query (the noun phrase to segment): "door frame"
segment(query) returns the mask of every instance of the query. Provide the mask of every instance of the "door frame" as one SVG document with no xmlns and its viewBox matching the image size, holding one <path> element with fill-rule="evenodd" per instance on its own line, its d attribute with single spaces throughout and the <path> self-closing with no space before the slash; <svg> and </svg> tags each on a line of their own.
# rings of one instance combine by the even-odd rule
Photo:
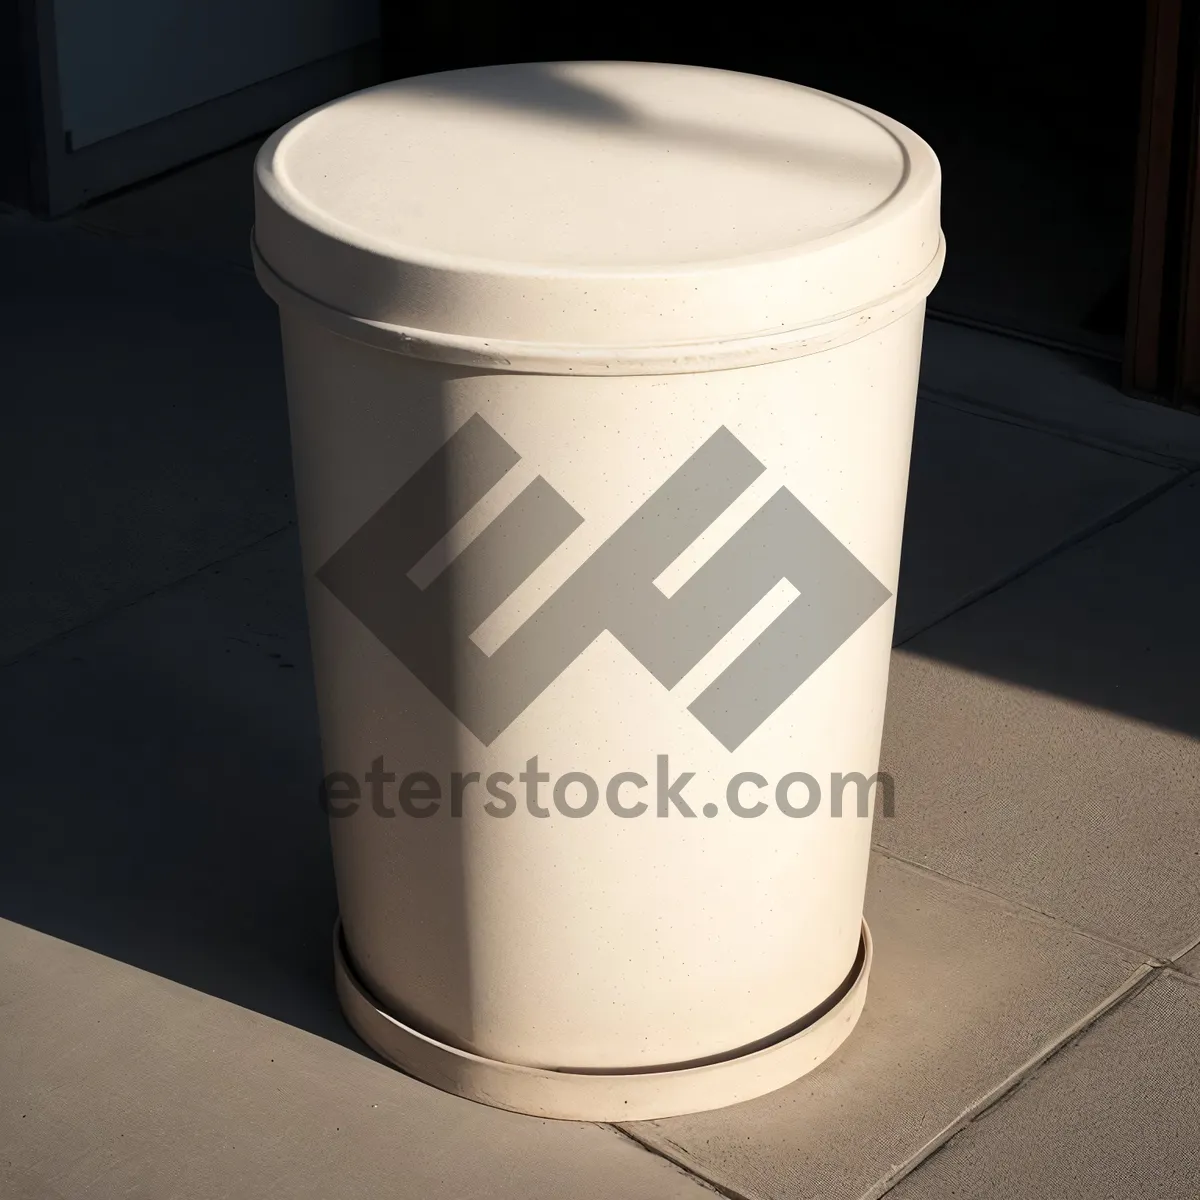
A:
<svg viewBox="0 0 1200 1200">
<path fill-rule="evenodd" d="M 1200 72 L 1200 21 L 1192 0 L 1146 0 L 1140 117 L 1130 257 L 1130 281 L 1123 362 L 1123 385 L 1127 392 L 1188 409 L 1200 406 L 1200 149 Z"/>
</svg>

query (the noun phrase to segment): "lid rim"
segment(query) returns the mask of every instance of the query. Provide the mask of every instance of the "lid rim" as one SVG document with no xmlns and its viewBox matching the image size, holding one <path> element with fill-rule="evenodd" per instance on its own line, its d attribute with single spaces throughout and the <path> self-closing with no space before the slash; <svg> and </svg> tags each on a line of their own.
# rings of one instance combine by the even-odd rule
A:
<svg viewBox="0 0 1200 1200">
<path fill-rule="evenodd" d="M 896 120 L 852 101 L 781 80 L 671 64 L 561 63 L 540 70 L 514 65 L 447 71 L 434 89 L 419 77 L 381 85 L 325 105 L 278 131 L 259 151 L 254 170 L 256 241 L 277 293 L 358 339 L 445 361 L 567 372 L 664 371 L 664 363 L 783 358 L 882 318 L 876 307 L 897 308 L 940 251 L 940 165 L 929 144 Z M 581 120 L 555 89 L 563 85 L 619 106 L 618 132 L 576 142 Z M 730 159 L 729 142 L 754 152 Z M 447 156 L 445 140 L 453 135 L 460 149 Z"/>
<path fill-rule="evenodd" d="M 941 276 L 945 255 L 945 238 L 940 232 L 935 255 L 920 272 L 884 295 L 836 315 L 789 329 L 696 340 L 623 346 L 545 343 L 447 333 L 402 326 L 346 312 L 297 288 L 279 275 L 262 255 L 252 229 L 250 250 L 259 285 L 280 305 L 302 310 L 339 335 L 409 357 L 488 369 L 540 374 L 645 375 L 728 369 L 796 358 L 845 344 L 899 319 L 927 297 Z"/>
</svg>

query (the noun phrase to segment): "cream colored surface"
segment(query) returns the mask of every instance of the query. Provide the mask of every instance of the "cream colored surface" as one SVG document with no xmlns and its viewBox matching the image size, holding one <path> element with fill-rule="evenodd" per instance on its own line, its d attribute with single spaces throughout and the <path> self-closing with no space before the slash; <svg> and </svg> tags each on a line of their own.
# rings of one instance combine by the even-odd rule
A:
<svg viewBox="0 0 1200 1200">
<path fill-rule="evenodd" d="M 380 1009 L 454 1050 L 513 1067 L 617 1075 L 660 1069 L 662 1092 L 640 1111 L 694 1110 L 700 1098 L 670 1090 L 669 1072 L 787 1040 L 845 984 L 858 953 L 870 814 L 831 815 L 832 778 L 877 771 L 925 296 L 941 269 L 937 159 L 919 138 L 878 114 L 778 81 L 685 67 L 595 63 L 489 68 L 387 84 L 312 113 L 270 139 L 257 158 L 255 260 L 261 282 L 281 304 L 297 487 L 326 769 L 361 778 L 377 759 L 398 773 L 516 778 L 533 759 L 550 780 L 583 771 L 600 785 L 631 771 L 650 785 L 650 814 L 623 820 L 602 804 L 583 821 L 487 816 L 480 800 L 424 820 L 379 818 L 369 807 L 331 822 L 347 958 L 368 994 L 361 1012 Z M 764 480 L 710 541 L 729 538 L 771 494 L 791 494 L 886 590 L 887 600 L 748 736 L 718 740 L 687 708 L 795 594 L 775 588 L 682 678 L 665 688 L 606 627 L 494 736 L 444 705 L 318 573 L 449 438 L 481 418 L 520 459 L 521 479 L 545 481 L 581 523 L 493 611 L 481 609 L 462 630 L 490 659 L 714 435 L 731 436 L 762 465 Z M 726 788 L 741 773 L 775 784 L 803 771 L 825 791 L 814 819 L 791 819 L 772 803 L 754 820 L 731 813 Z M 596 1076 L 596 1103 L 526 1105 L 563 1116 L 621 1116 L 625 1101 Z M 687 771 L 696 820 L 659 810 L 662 784 Z M 452 623 L 492 586 L 466 573 L 446 600 Z M 718 348 L 776 332 L 789 336 L 743 367 Z M 402 1066 L 441 1083 L 412 1039 L 389 1045 Z M 450 654 L 448 689 L 476 696 L 486 683 Z M 430 580 L 471 538 L 448 528 L 437 565 L 413 564 Z M 446 346 L 465 337 L 491 371 L 463 370 Z M 668 571 L 678 583 L 714 551 L 692 547 Z M 380 544 L 356 570 L 378 592 Z M 703 1096 L 707 1106 L 748 1094 L 734 1081 Z M 480 351 L 487 338 L 524 340 L 519 350 Z M 588 371 L 577 371 L 570 346 L 590 352 Z"/>
<path fill-rule="evenodd" d="M 870 823 L 853 815 L 792 820 L 773 807 L 756 819 L 738 818 L 725 807 L 725 785 L 737 771 L 755 771 L 772 782 L 795 770 L 827 782 L 834 772 L 872 774 L 876 768 L 891 635 L 891 600 L 732 754 L 686 711 L 702 680 L 688 679 L 668 692 L 608 634 L 601 637 L 487 748 L 458 722 L 321 583 L 312 582 L 309 598 L 327 770 L 362 774 L 375 758 L 447 779 L 451 770 L 517 774 L 533 755 L 552 777 L 583 769 L 602 782 L 625 770 L 654 781 L 657 755 L 696 775 L 686 793 L 697 810 L 710 801 L 722 810 L 715 818 L 617 819 L 602 806 L 585 820 L 496 819 L 467 804 L 462 820 L 379 820 L 368 810 L 331 822 L 343 918 L 353 959 L 375 996 L 424 1031 L 480 1055 L 529 1066 L 620 1070 L 690 1062 L 773 1036 L 822 1003 L 846 978 L 857 949 Z M 671 378 L 596 379 L 462 373 L 356 345 L 284 316 L 301 530 L 309 578 L 469 415 L 480 413 L 585 519 L 484 629 L 497 642 L 513 632 L 709 434 L 724 425 L 765 463 L 765 491 L 788 488 L 890 589 L 896 582 L 920 326 L 915 319 L 898 322 L 846 352 L 751 369 Z"/>
<path fill-rule="evenodd" d="M 496 1107 L 540 1116 L 578 1120 L 612 1120 L 617 1113 L 625 1120 L 645 1120 L 754 1099 L 790 1083 L 828 1058 L 848 1037 L 861 1016 L 873 957 L 869 931 L 864 923 L 862 947 L 851 974 L 833 1006 L 795 1032 L 753 1050 L 694 1065 L 637 1073 L 587 1073 L 515 1065 L 485 1058 L 437 1041 L 396 1020 L 364 989 L 344 955 L 340 925 L 335 934 L 334 955 L 338 994 L 348 1020 L 364 1040 L 386 1059 L 404 1065 L 408 1072 L 458 1096 L 483 1100 Z"/>
<path fill-rule="evenodd" d="M 910 131 L 882 116 L 840 99 L 780 81 L 695 67 L 629 63 L 569 63 L 476 69 L 389 83 L 331 104 L 286 127 L 265 144 L 256 165 L 256 245 L 267 267 L 290 288 L 343 315 L 397 327 L 419 340 L 443 337 L 624 349 L 730 340 L 784 333 L 880 305 L 926 272 L 939 254 L 939 166 L 930 148 Z"/>
</svg>

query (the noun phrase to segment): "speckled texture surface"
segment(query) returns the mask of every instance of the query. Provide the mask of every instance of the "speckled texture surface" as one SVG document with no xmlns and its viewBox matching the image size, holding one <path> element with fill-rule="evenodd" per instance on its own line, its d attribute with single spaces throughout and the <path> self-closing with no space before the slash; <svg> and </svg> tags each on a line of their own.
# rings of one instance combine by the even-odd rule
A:
<svg viewBox="0 0 1200 1200">
<path fill-rule="evenodd" d="M 890 1193 L 893 1200 L 942 1200 L 946 1197 L 969 1196 L 976 1200 L 1118 1200 L 1142 1194 L 1160 1200 L 1193 1200 L 1200 1186 L 1200 1026 L 1200 985 L 1165 974 L 1093 1026 L 1085 1035 L 1046 1064 L 1021 1087 L 953 1139 Z"/>
<path fill-rule="evenodd" d="M 1137 959 L 977 893 L 885 859 L 875 858 L 867 909 L 876 944 L 876 958 L 864 1013 L 855 1032 L 834 1057 L 806 1078 L 772 1095 L 721 1111 L 632 1126 L 638 1136 L 717 1183 L 753 1200 L 790 1200 L 801 1197 L 856 1197 L 869 1194 L 927 1144 L 1123 984 L 1137 968 Z"/>
</svg>

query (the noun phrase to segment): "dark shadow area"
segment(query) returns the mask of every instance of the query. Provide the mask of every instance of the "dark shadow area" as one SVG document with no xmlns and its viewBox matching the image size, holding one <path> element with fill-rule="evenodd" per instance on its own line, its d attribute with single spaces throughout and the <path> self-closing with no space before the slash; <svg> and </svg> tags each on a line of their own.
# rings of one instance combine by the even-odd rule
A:
<svg viewBox="0 0 1200 1200">
<path fill-rule="evenodd" d="M 953 405 L 926 400 L 918 405 L 912 450 L 895 633 L 896 642 L 903 643 L 1019 571 L 1140 498 L 1173 476 L 1165 468 L 1082 444 L 1068 438 Z M 997 663 L 997 674 L 1004 675 L 1004 663 Z"/>
<path fill-rule="evenodd" d="M 319 750 L 303 619 L 301 580 L 293 537 L 282 534 L 228 568 L 217 568 L 6 667 L 0 698 L 6 739 L 5 836 L 0 843 L 0 914 L 28 926 L 347 1044 L 351 1042 L 331 990 L 330 949 L 335 905 L 324 816 L 318 808 Z"/>
<path fill-rule="evenodd" d="M 917 637 L 908 647 L 919 654 L 1200 738 L 1200 622 L 1200 559 L 1194 551 L 1200 515 L 1200 481 L 1195 472 L 1109 525 Z"/>
<path fill-rule="evenodd" d="M 6 475 L 15 489 L 33 477 L 55 483 L 36 511 L 13 500 L 7 600 L 23 614 L 41 609 L 24 590 L 39 586 L 65 611 L 58 629 L 19 626 L 18 654 L 0 670 L 0 723 L 5 751 L 4 839 L 0 839 L 0 916 L 368 1053 L 344 1022 L 332 986 L 332 931 L 338 905 L 331 865 L 329 820 L 321 808 L 322 759 L 299 548 L 294 529 L 245 538 L 237 521 L 263 508 L 277 524 L 293 515 L 286 412 L 278 369 L 278 325 L 253 279 L 235 271 L 206 277 L 193 261 L 68 230 L 38 230 L 5 257 L 19 268 L 25 346 L 8 342 L 7 377 L 21 400 L 26 461 Z M 378 950 L 406 937 L 420 943 L 407 961 L 425 961 L 435 951 L 464 1006 L 472 993 L 464 948 L 463 821 L 379 817 L 366 802 L 359 813 L 336 822 L 340 850 L 365 858 L 394 839 L 390 860 L 362 863 L 354 875 L 364 887 L 341 901 L 352 932 Z M 377 752 L 398 776 L 414 767 L 386 745 L 354 745 L 360 722 L 350 721 L 350 743 L 326 738 L 328 770 L 349 769 L 363 782 Z M 448 481 L 421 505 L 422 554 L 450 524 Z M 444 604 L 423 634 L 427 651 L 445 665 L 452 657 L 453 607 Z M 431 401 L 410 433 L 436 449 L 449 435 L 442 407 Z M 444 892 L 435 913 L 404 888 L 418 866 L 438 879 Z M 426 738 L 418 767 L 454 762 L 453 745 Z M 223 326 L 241 320 L 257 353 L 247 356 Z M 67 341 L 78 356 L 54 368 L 54 347 Z M 395 812 L 396 783 L 387 784 L 384 805 Z M 53 556 L 62 584 L 42 567 Z M 107 587 L 93 597 L 88 574 Z M 113 579 L 91 567 L 100 556 Z"/>
<path fill-rule="evenodd" d="M 0 596 L 0 663 L 107 610 L 143 596 L 283 527 L 294 515 L 277 313 L 251 280 L 214 263 L 20 217 L 0 219 L 0 394 L 4 401 L 4 433 L 0 441 L 0 536 L 7 570 Z"/>
</svg>

